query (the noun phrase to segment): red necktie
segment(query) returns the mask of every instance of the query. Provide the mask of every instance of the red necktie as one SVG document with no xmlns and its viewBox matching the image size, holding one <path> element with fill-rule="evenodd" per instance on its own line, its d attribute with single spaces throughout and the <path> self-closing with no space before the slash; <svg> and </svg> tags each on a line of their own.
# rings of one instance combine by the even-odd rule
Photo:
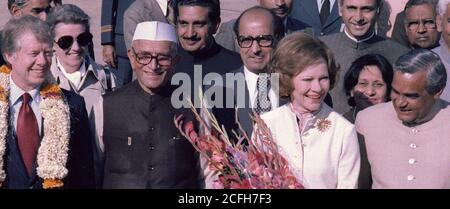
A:
<svg viewBox="0 0 450 209">
<path fill-rule="evenodd" d="M 30 106 L 29 103 L 31 96 L 27 93 L 22 94 L 22 104 L 18 115 L 17 126 L 17 139 L 22 159 L 27 170 L 29 176 L 31 176 L 33 169 L 33 164 L 36 159 L 40 139 L 39 138 L 39 133 L 37 121 L 33 111 Z"/>
</svg>

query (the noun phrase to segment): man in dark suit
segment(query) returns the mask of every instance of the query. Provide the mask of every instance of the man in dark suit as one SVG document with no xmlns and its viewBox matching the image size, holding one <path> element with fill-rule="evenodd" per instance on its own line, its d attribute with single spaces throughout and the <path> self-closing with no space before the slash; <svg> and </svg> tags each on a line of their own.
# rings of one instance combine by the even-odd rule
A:
<svg viewBox="0 0 450 209">
<path fill-rule="evenodd" d="M 175 126 L 173 118 L 182 114 L 186 117 L 193 116 L 189 109 L 178 109 L 174 108 L 171 98 L 172 93 L 177 87 L 170 84 L 169 79 L 174 66 L 179 58 L 176 51 L 177 38 L 173 26 L 163 22 L 154 21 L 138 23 L 131 47 L 128 52 L 132 67 L 137 76 L 136 80 L 123 88 L 104 96 L 101 108 L 95 108 L 104 114 L 102 135 L 105 147 L 105 157 L 104 188 L 131 188 L 135 189 L 150 188 L 203 188 L 203 179 L 200 168 L 199 156 L 187 139 L 182 136 Z"/>
<path fill-rule="evenodd" d="M 132 78 L 132 70 L 127 55 L 127 49 L 125 45 L 124 36 L 124 29 L 123 20 L 124 14 L 127 9 L 135 0 L 102 0 L 101 33 L 101 43 L 103 47 L 103 61 L 111 67 L 116 69 L 116 77 L 118 78 L 119 86 L 121 86 L 131 82 Z"/>
<path fill-rule="evenodd" d="M 2 102 L 9 103 L 9 119 L 3 122 L 13 121 L 10 127 L 2 127 L 2 130 L 8 130 L 9 140 L 1 139 L 6 141 L 6 150 L 6 156 L 1 156 L 2 161 L 0 165 L 4 163 L 5 174 L 0 169 L 0 182 L 6 188 L 53 188 L 57 187 L 70 188 L 94 188 L 93 152 L 88 120 L 84 101 L 81 97 L 69 92 L 59 89 L 58 85 L 49 80 L 47 75 L 50 71 L 53 41 L 49 26 L 44 22 L 33 16 L 27 16 L 10 20 L 4 28 L 4 49 L 3 54 L 11 67 L 11 71 L 5 66 L 0 74 L 1 85 L 2 89 L 9 89 L 9 94 L 2 95 Z M 2 114 L 7 114 L 8 108 L 2 110 Z M 16 43 L 21 43 L 18 47 Z M 0 153 L 5 153 L 2 149 Z"/>
<path fill-rule="evenodd" d="M 338 5 L 338 0 L 296 0 L 294 2 L 292 11 L 290 16 L 299 20 L 313 27 L 315 36 L 319 36 L 328 35 L 333 33 L 337 33 L 341 31 L 341 27 L 343 22 L 339 14 Z"/>
<path fill-rule="evenodd" d="M 279 1 L 271 0 L 258 0 L 260 6 L 268 9 L 274 12 L 282 21 L 283 36 L 287 34 L 291 33 L 295 31 L 302 31 L 311 35 L 314 33 L 310 25 L 301 21 L 288 16 L 292 8 L 293 0 L 283 0 Z M 239 52 L 239 47 L 236 42 L 236 38 L 235 34 L 233 30 L 233 26 L 237 20 L 234 19 L 222 24 L 219 31 L 215 37 L 218 43 L 229 50 Z"/>
</svg>

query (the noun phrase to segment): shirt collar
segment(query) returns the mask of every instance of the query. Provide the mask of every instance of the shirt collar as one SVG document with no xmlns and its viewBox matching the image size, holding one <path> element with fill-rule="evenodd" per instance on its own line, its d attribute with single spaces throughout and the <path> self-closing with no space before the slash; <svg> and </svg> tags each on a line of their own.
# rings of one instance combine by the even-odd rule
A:
<svg viewBox="0 0 450 209">
<path fill-rule="evenodd" d="M 347 37 L 353 41 L 357 43 L 359 43 L 367 41 L 371 39 L 375 36 L 375 31 L 372 31 L 372 34 L 366 38 L 361 40 L 358 40 L 354 37 L 348 33 L 346 28 L 344 28 L 344 32 Z"/>
<path fill-rule="evenodd" d="M 244 74 L 248 88 L 249 91 L 252 95 L 257 93 L 257 86 L 256 86 L 258 78 L 258 74 L 255 73 L 250 71 L 245 65 L 244 68 Z"/>
<path fill-rule="evenodd" d="M 162 11 L 165 17 L 167 14 L 168 0 L 156 0 Z"/>
<path fill-rule="evenodd" d="M 20 99 L 25 92 L 26 94 L 26 91 L 25 91 L 15 84 L 15 83 L 12 78 L 12 76 L 9 76 L 10 84 L 10 98 L 11 106 L 15 105 Z M 40 97 L 39 93 L 40 86 L 29 91 L 28 92 L 32 98 L 32 101 L 34 101 L 37 103 L 41 102 L 40 101 Z"/>
</svg>

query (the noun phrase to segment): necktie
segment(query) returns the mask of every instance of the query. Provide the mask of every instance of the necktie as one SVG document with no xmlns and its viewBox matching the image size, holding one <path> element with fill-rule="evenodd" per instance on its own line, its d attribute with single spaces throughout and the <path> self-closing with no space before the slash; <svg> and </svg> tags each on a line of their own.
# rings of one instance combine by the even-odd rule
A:
<svg viewBox="0 0 450 209">
<path fill-rule="evenodd" d="M 324 0 L 320 11 L 320 18 L 322 25 L 324 25 L 327 19 L 330 14 L 330 1 L 328 0 Z"/>
<path fill-rule="evenodd" d="M 257 81 L 257 87 L 258 91 L 256 101 L 255 108 L 255 112 L 259 114 L 261 114 L 267 112 L 271 110 L 271 103 L 268 95 L 270 88 L 269 76 L 266 74 L 260 74 Z"/>
<path fill-rule="evenodd" d="M 33 169 L 33 165 L 36 159 L 39 143 L 39 133 L 37 121 L 33 111 L 29 104 L 31 96 L 27 93 L 22 94 L 22 104 L 18 115 L 17 126 L 17 139 L 22 159 L 27 170 L 28 175 L 31 176 Z"/>
</svg>

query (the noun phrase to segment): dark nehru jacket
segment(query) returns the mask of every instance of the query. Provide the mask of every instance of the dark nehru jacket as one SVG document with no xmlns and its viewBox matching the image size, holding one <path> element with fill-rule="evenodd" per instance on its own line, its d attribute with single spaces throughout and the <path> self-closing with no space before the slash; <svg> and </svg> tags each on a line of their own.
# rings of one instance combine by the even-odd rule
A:
<svg viewBox="0 0 450 209">
<path fill-rule="evenodd" d="M 210 44 L 203 49 L 196 53 L 191 53 L 186 51 L 179 45 L 178 49 L 178 53 L 181 58 L 175 69 L 175 73 L 182 72 L 187 73 L 192 79 L 194 75 L 194 65 L 202 65 L 202 77 L 208 73 L 217 73 L 221 75 L 238 69 L 242 66 L 242 62 L 239 54 L 226 49 L 218 44 L 214 40 Z"/>
<path fill-rule="evenodd" d="M 194 53 L 186 52 L 179 43 L 178 54 L 181 59 L 176 65 L 174 73 L 186 73 L 192 81 L 190 82 L 191 88 L 191 101 L 198 101 L 198 97 L 193 95 L 199 91 L 199 87 L 195 86 L 194 79 L 195 72 L 199 70 L 194 68 L 194 65 L 201 65 L 202 72 L 201 74 L 202 76 L 197 84 L 203 84 L 203 79 L 207 73 L 216 73 L 220 75 L 234 71 L 242 67 L 243 65 L 239 54 L 231 51 L 227 49 L 216 43 L 213 38 L 213 41 L 203 49 L 198 52 Z M 206 84 L 202 86 L 203 90 L 207 89 Z"/>
<path fill-rule="evenodd" d="M 176 87 L 169 85 L 162 89 L 157 94 L 151 95 L 143 90 L 137 80 L 120 89 L 104 96 L 104 127 L 105 161 L 104 188 L 131 188 L 135 189 L 150 188 L 203 188 L 203 182 L 198 155 L 190 144 L 179 132 L 175 127 L 173 117 L 182 114 L 191 119 L 191 112 L 187 109 L 174 109 L 171 103 L 171 94 Z"/>
</svg>

